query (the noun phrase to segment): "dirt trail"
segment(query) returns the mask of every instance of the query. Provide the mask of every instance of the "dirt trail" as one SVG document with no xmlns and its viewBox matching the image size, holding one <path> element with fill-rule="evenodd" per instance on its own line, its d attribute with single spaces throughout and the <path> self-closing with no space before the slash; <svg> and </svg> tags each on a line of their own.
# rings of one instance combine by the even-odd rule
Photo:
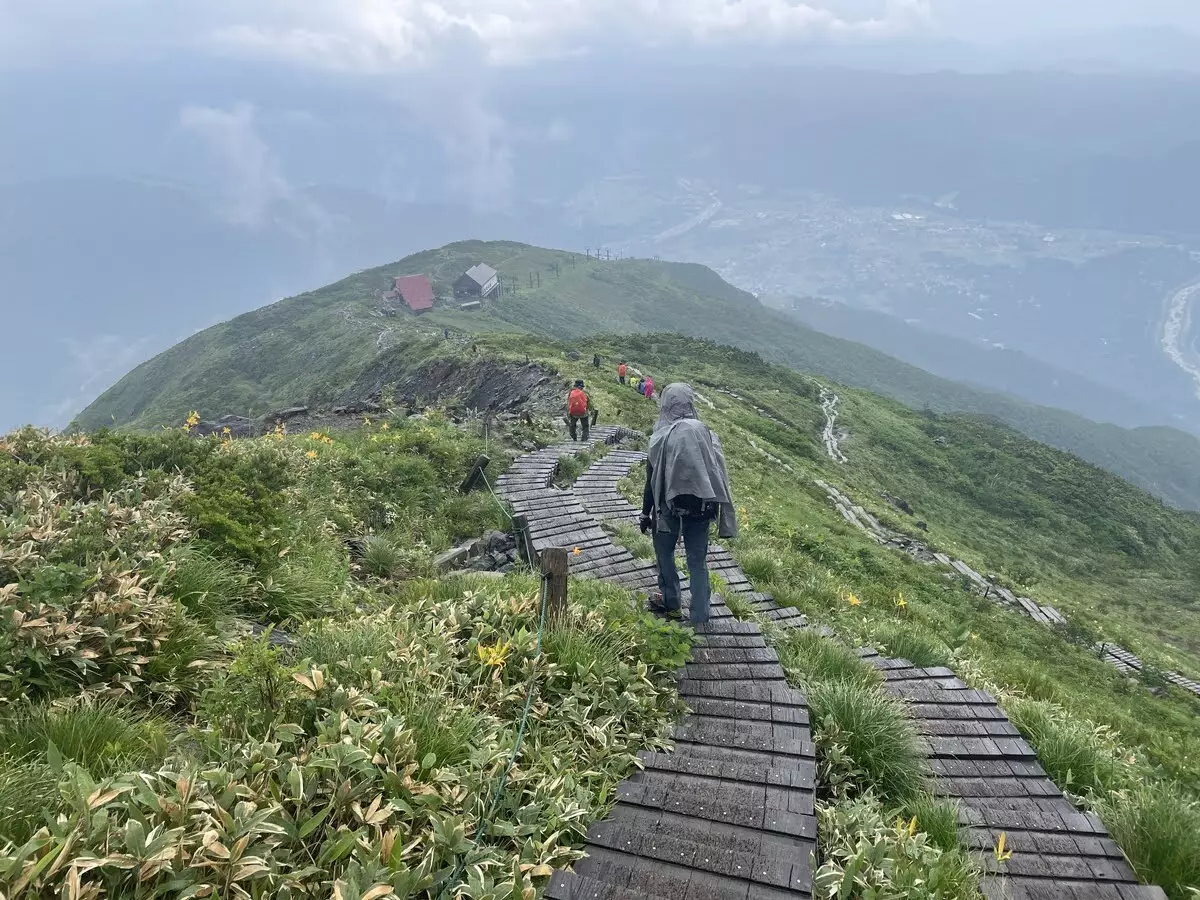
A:
<svg viewBox="0 0 1200 900">
<path fill-rule="evenodd" d="M 822 441 L 829 456 L 836 462 L 843 464 L 848 461 L 840 447 L 840 440 L 842 436 L 836 427 L 839 399 L 837 395 L 823 385 L 820 388 L 820 395 L 821 405 L 826 417 L 826 420 L 822 435 Z"/>
</svg>

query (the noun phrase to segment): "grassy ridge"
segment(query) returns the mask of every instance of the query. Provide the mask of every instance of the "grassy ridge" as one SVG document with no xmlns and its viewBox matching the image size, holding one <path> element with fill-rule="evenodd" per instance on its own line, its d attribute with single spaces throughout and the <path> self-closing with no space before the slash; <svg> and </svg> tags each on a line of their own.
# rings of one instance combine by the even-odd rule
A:
<svg viewBox="0 0 1200 900">
<path fill-rule="evenodd" d="M 764 306 L 702 266 L 651 260 L 587 261 L 567 253 L 506 242 L 464 242 L 417 254 L 395 263 L 359 273 L 327 287 L 291 298 L 206 330 L 135 369 L 80 414 L 76 423 L 85 430 L 110 424 L 152 426 L 177 421 L 193 408 L 207 415 L 261 413 L 273 407 L 327 401 L 349 386 L 382 346 L 411 339 L 413 331 L 435 336 L 443 325 L 474 332 L 525 331 L 563 339 L 610 332 L 676 332 L 756 350 L 768 359 L 897 399 L 911 407 L 992 415 L 1036 439 L 1074 452 L 1185 508 L 1200 509 L 1200 440 L 1171 429 L 1122 429 L 949 382 L 856 343 L 821 335 Z M 453 278 L 479 259 L 495 265 L 518 288 L 480 312 L 462 313 L 451 303 L 416 322 L 403 311 L 396 319 L 380 316 L 374 295 L 394 274 L 429 273 L 440 296 L 451 296 Z"/>
</svg>

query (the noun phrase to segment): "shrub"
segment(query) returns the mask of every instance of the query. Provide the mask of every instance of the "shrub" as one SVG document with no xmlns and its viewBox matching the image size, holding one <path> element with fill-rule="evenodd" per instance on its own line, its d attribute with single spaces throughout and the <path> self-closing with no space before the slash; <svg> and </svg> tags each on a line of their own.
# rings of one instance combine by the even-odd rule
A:
<svg viewBox="0 0 1200 900">
<path fill-rule="evenodd" d="M 914 627 L 895 623 L 887 623 L 874 630 L 873 635 L 881 650 L 891 657 L 906 659 L 919 667 L 930 667 L 947 666 L 952 658 L 951 650 L 945 643 L 936 637 Z"/>
<path fill-rule="evenodd" d="M 188 532 L 170 504 L 188 492 L 185 482 L 175 478 L 160 499 L 149 499 L 143 494 L 144 478 L 95 500 L 63 501 L 71 491 L 61 472 L 29 483 L 0 509 L 0 585 L 0 600 L 9 612 L 0 622 L 0 694 L 51 696 L 73 688 L 104 685 L 132 692 L 140 686 L 145 666 L 178 622 L 181 607 L 157 587 L 163 572 L 162 555 L 175 543 L 187 539 Z"/>
<path fill-rule="evenodd" d="M 885 696 L 874 686 L 852 681 L 833 680 L 814 684 L 808 690 L 810 712 L 819 749 L 835 745 L 845 752 L 839 766 L 851 765 L 862 774 L 857 790 L 873 789 L 880 798 L 890 802 L 902 802 L 921 794 L 925 784 L 925 767 L 911 720 L 900 703 Z"/>
<path fill-rule="evenodd" d="M 1161 886 L 1172 900 L 1185 900 L 1196 895 L 1188 890 L 1200 889 L 1200 806 L 1175 787 L 1158 782 L 1137 787 L 1131 791 L 1112 793 L 1099 798 L 1097 806 L 1101 818 L 1143 881 Z"/>
<path fill-rule="evenodd" d="M 301 716 L 297 696 L 297 686 L 292 677 L 294 671 L 281 661 L 281 650 L 270 642 L 270 633 L 245 639 L 233 648 L 234 657 L 231 663 L 202 695 L 200 703 L 200 718 L 213 724 L 221 734 L 237 737 L 244 736 L 263 738 L 280 722 L 296 722 Z"/>
</svg>

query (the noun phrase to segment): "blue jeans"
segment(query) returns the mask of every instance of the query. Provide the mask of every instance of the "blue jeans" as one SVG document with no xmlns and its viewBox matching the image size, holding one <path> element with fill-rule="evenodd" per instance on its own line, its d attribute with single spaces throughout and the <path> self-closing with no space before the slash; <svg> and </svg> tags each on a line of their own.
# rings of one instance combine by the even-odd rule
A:
<svg viewBox="0 0 1200 900">
<path fill-rule="evenodd" d="M 710 610 L 710 586 L 707 565 L 707 557 L 711 519 L 670 517 L 665 520 L 669 530 L 654 529 L 653 541 L 658 567 L 658 581 L 664 607 L 674 611 L 681 607 L 680 582 L 674 554 L 681 534 L 684 544 L 691 590 L 690 620 L 694 625 L 708 622 Z"/>
</svg>

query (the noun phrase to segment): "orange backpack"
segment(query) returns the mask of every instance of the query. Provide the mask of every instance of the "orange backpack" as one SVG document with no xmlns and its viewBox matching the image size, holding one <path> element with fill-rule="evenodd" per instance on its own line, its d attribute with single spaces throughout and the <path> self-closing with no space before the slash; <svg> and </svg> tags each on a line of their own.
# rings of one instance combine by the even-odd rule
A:
<svg viewBox="0 0 1200 900">
<path fill-rule="evenodd" d="M 588 405 L 588 396 L 584 390 L 577 388 L 573 388 L 568 395 L 568 413 L 572 416 L 582 416 L 587 413 Z"/>
</svg>

